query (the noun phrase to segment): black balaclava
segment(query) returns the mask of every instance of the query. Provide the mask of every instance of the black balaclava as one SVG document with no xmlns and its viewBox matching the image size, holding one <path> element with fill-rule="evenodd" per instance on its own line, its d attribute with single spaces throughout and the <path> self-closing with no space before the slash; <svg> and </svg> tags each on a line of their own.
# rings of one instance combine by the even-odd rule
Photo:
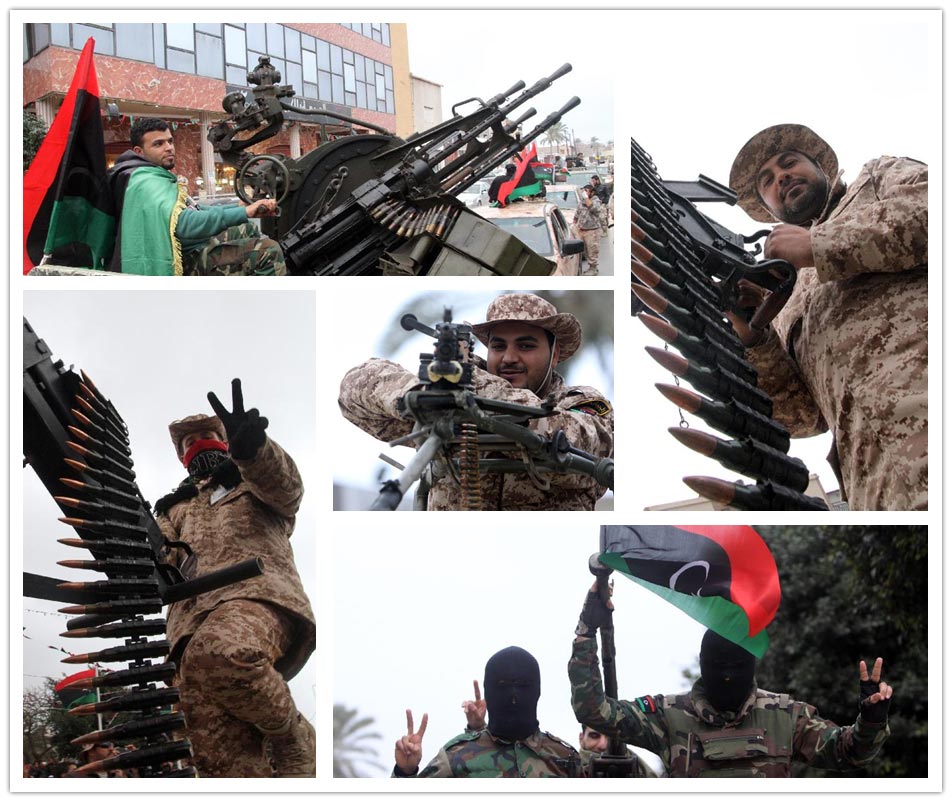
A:
<svg viewBox="0 0 952 802">
<path fill-rule="evenodd" d="M 199 440 L 192 444 L 183 457 L 182 461 L 191 477 L 197 479 L 210 476 L 217 467 L 228 460 L 228 446 L 223 442 L 216 440 Z"/>
<path fill-rule="evenodd" d="M 486 664 L 484 680 L 484 689 L 489 719 L 488 729 L 492 735 L 508 740 L 525 740 L 538 730 L 536 709 L 540 694 L 541 683 L 538 663 L 532 655 L 519 647 L 512 646 L 495 653 Z"/>
<path fill-rule="evenodd" d="M 753 685 L 756 661 L 753 655 L 741 647 L 717 634 L 712 630 L 708 630 L 703 637 L 700 650 L 700 668 L 706 697 L 719 712 L 738 712 L 750 693 Z"/>
</svg>

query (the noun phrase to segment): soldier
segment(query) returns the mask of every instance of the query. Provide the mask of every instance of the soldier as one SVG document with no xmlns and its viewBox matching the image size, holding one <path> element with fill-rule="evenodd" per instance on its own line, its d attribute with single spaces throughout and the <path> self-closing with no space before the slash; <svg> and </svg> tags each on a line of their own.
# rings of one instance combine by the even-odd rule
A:
<svg viewBox="0 0 952 802">
<path fill-rule="evenodd" d="M 609 736 L 602 733 L 589 726 L 583 725 L 579 734 L 579 751 L 584 773 L 588 776 L 591 772 L 591 760 L 606 752 L 609 747 Z M 634 758 L 634 765 L 632 771 L 632 777 L 657 777 L 656 773 L 645 760 L 631 750 L 628 750 L 629 756 Z"/>
<path fill-rule="evenodd" d="M 473 390 L 477 395 L 525 405 L 539 405 L 547 396 L 555 402 L 556 415 L 530 421 L 529 429 L 546 436 L 562 429 L 571 445 L 603 458 L 613 454 L 613 412 L 610 404 L 596 389 L 585 386 L 567 386 L 554 366 L 573 355 L 581 345 L 581 327 L 573 314 L 559 313 L 552 304 L 533 294 L 510 294 L 494 298 L 487 311 L 487 322 L 473 326 L 474 335 L 489 349 L 488 362 L 475 359 Z M 390 441 L 410 433 L 414 421 L 397 410 L 400 399 L 419 384 L 418 375 L 386 360 L 373 359 L 348 371 L 341 383 L 339 404 L 344 417 L 379 440 Z M 484 508 L 502 510 L 591 510 L 606 490 L 590 477 L 579 474 L 546 474 L 550 487 L 544 490 L 525 473 L 482 476 Z M 465 504 L 459 482 L 445 471 L 429 491 L 429 510 L 461 509 Z"/>
<path fill-rule="evenodd" d="M 596 174 L 591 177 L 589 185 L 592 189 L 594 195 L 599 201 L 601 205 L 600 212 L 600 216 L 602 232 L 604 236 L 608 236 L 609 214 L 609 206 L 613 193 L 613 185 L 602 183 L 599 176 Z"/>
<path fill-rule="evenodd" d="M 175 164 L 175 144 L 167 122 L 154 118 L 143 118 L 135 121 L 130 134 L 132 148 L 119 156 L 107 176 L 118 225 L 116 244 L 110 267 L 115 271 L 151 275 L 282 275 L 287 273 L 282 251 L 276 242 L 259 236 L 257 229 L 247 221 L 251 218 L 277 215 L 275 200 L 263 199 L 246 206 L 231 205 L 201 208 L 190 199 L 172 171 Z"/>
<path fill-rule="evenodd" d="M 916 510 L 927 508 L 927 166 L 915 160 L 885 156 L 868 162 L 849 188 L 841 179 L 837 158 L 830 146 L 805 125 L 783 124 L 765 129 L 746 142 L 731 167 L 730 185 L 738 194 L 738 203 L 755 221 L 780 221 L 767 238 L 764 256 L 789 260 L 799 273 L 793 295 L 765 333 L 754 332 L 734 314 L 731 318 L 759 375 L 759 383 L 774 399 L 774 414 L 795 436 L 804 437 L 830 430 L 834 441 L 829 458 L 852 510 Z M 749 306 L 759 302 L 761 294 L 751 285 L 740 300 Z"/>
<path fill-rule="evenodd" d="M 240 379 L 232 381 L 233 409 L 230 413 L 212 392 L 207 395 L 216 416 L 195 415 L 173 422 L 169 428 L 176 452 L 189 475 L 177 489 L 156 503 L 157 520 L 167 540 L 187 542 L 195 555 L 186 559 L 181 549 L 170 549 L 185 576 L 191 579 L 252 557 L 263 557 L 264 574 L 170 605 L 168 613 L 168 638 L 177 668 L 176 679 L 200 776 L 218 777 L 315 777 L 315 739 L 313 726 L 297 711 L 286 682 L 300 670 L 315 647 L 315 620 L 296 568 L 289 540 L 304 488 L 292 458 L 264 433 L 269 421 L 255 409 L 244 410 Z"/>
<path fill-rule="evenodd" d="M 598 275 L 598 267 L 601 231 L 603 222 L 603 207 L 601 201 L 595 196 L 593 187 L 585 184 L 582 188 L 584 199 L 576 209 L 573 219 L 573 223 L 583 241 L 585 249 L 584 255 L 587 265 L 585 275 Z"/>
<path fill-rule="evenodd" d="M 486 694 L 484 710 L 488 712 L 488 726 L 478 730 L 470 729 L 445 744 L 434 759 L 418 774 L 418 768 L 422 758 L 422 742 L 428 719 L 425 713 L 419 729 L 415 733 L 412 712 L 407 709 L 407 734 L 396 741 L 394 777 L 580 777 L 579 754 L 569 744 L 539 729 L 536 712 L 541 686 L 539 666 L 534 657 L 519 647 L 512 646 L 495 653 L 486 664 L 484 683 Z"/>
<path fill-rule="evenodd" d="M 595 586 L 590 590 L 582 610 L 568 667 L 573 707 L 579 722 L 658 754 L 671 777 L 789 777 L 793 760 L 829 770 L 866 765 L 875 757 L 889 733 L 887 715 L 893 688 L 881 680 L 882 659 L 877 657 L 870 676 L 865 662 L 860 661 L 860 712 L 853 725 L 842 727 L 819 717 L 815 708 L 790 696 L 761 690 L 756 686 L 754 655 L 709 630 L 703 636 L 700 652 L 701 677 L 687 694 L 643 696 L 630 703 L 605 697 L 597 660 L 596 628 L 609 621 L 610 609 L 602 601 Z"/>
</svg>

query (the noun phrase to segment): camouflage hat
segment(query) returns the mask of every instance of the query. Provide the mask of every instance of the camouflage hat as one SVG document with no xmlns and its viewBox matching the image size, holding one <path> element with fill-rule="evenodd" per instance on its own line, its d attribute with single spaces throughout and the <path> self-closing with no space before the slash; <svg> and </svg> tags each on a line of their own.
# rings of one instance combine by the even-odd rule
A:
<svg viewBox="0 0 952 802">
<path fill-rule="evenodd" d="M 835 153 L 829 145 L 811 129 L 802 125 L 789 123 L 772 126 L 759 132 L 742 147 L 734 160 L 730 174 L 729 185 L 738 195 L 738 204 L 750 217 L 759 222 L 776 222 L 776 218 L 763 205 L 756 187 L 756 178 L 761 168 L 770 158 L 784 151 L 797 151 L 815 160 L 832 184 L 838 172 L 838 161 Z"/>
<path fill-rule="evenodd" d="M 169 426 L 169 431 L 177 454 L 181 454 L 181 442 L 187 434 L 204 430 L 216 431 L 224 443 L 228 439 L 222 421 L 216 416 L 210 416 L 202 414 L 195 414 L 172 422 Z"/>
<path fill-rule="evenodd" d="M 552 333 L 560 347 L 560 361 L 566 360 L 578 350 L 581 344 L 582 337 L 580 324 L 575 316 L 569 313 L 560 313 L 551 303 L 534 294 L 507 294 L 495 298 L 490 304 L 487 310 L 487 321 L 473 326 L 474 335 L 484 344 L 488 346 L 491 330 L 495 326 L 502 323 L 523 323 L 541 328 Z"/>
</svg>

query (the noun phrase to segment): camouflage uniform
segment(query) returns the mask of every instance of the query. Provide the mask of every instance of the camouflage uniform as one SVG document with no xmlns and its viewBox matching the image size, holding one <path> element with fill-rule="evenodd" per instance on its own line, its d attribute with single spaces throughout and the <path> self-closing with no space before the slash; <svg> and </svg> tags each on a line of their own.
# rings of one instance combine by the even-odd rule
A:
<svg viewBox="0 0 952 802">
<path fill-rule="evenodd" d="M 242 477 L 235 488 L 224 490 L 207 482 L 199 484 L 198 494 L 174 504 L 156 518 L 167 539 L 186 541 L 198 557 L 197 565 L 189 571 L 190 579 L 253 557 L 263 557 L 265 574 L 169 605 L 167 631 L 177 669 L 176 684 L 180 687 L 197 766 L 202 776 L 272 776 L 259 726 L 274 730 L 286 720 L 293 704 L 286 682 L 301 669 L 316 645 L 314 616 L 297 572 L 289 540 L 304 489 L 294 462 L 277 444 L 268 438 L 253 459 L 233 459 Z M 185 559 L 180 549 L 170 552 L 180 563 Z"/>
<path fill-rule="evenodd" d="M 800 268 L 792 297 L 774 321 L 766 343 L 746 351 L 759 373 L 758 383 L 774 400 L 774 415 L 798 438 L 831 430 L 835 446 L 830 458 L 852 510 L 911 510 L 927 508 L 927 165 L 910 159 L 885 156 L 868 162 L 840 200 L 810 230 L 815 267 Z M 819 162 L 835 185 L 835 155 L 826 154 Z"/>
<path fill-rule="evenodd" d="M 607 214 L 598 198 L 592 194 L 590 207 L 581 202 L 576 210 L 573 220 L 574 225 L 585 245 L 585 258 L 588 265 L 588 272 L 597 276 L 600 244 L 600 237 L 602 233 L 603 219 L 603 210 Z M 607 232 L 607 218 L 605 224 Z"/>
<path fill-rule="evenodd" d="M 209 238 L 201 247 L 183 253 L 183 275 L 218 276 L 243 275 L 288 275 L 283 253 L 277 242 L 268 238 L 262 238 L 251 222 L 237 226 L 232 226 Z"/>
<path fill-rule="evenodd" d="M 578 752 L 571 746 L 546 732 L 538 731 L 523 741 L 512 742 L 496 738 L 486 729 L 478 731 L 467 731 L 445 744 L 435 758 L 416 776 L 421 777 L 452 778 L 540 778 L 581 776 L 581 765 Z"/>
<path fill-rule="evenodd" d="M 726 716 L 716 711 L 704 697 L 703 684 L 699 679 L 688 694 L 645 696 L 633 702 L 610 700 L 604 694 L 594 638 L 576 639 L 568 666 L 573 708 L 579 721 L 603 733 L 620 735 L 625 741 L 658 754 L 671 777 L 790 777 L 792 760 L 827 769 L 866 765 L 875 757 L 889 733 L 888 724 L 872 724 L 859 717 L 851 727 L 841 727 L 818 716 L 815 708 L 785 695 L 754 689 L 737 714 Z"/>
<path fill-rule="evenodd" d="M 388 360 L 372 359 L 348 371 L 341 383 L 339 403 L 343 416 L 369 434 L 383 441 L 390 441 L 410 433 L 414 422 L 397 411 L 397 400 L 419 384 L 418 376 Z M 525 474 L 484 474 L 481 478 L 483 508 L 494 510 L 592 510 L 606 489 L 586 475 L 545 473 L 550 488 L 540 488 Z M 601 457 L 613 455 L 613 409 L 596 389 L 584 386 L 566 386 L 561 376 L 553 371 L 550 390 L 556 401 L 557 414 L 529 422 L 529 428 L 540 435 L 550 435 L 561 428 L 572 445 Z M 478 395 L 525 405 L 538 405 L 543 401 L 529 390 L 514 388 L 507 380 L 474 367 L 473 391 Z M 447 473 L 444 462 L 440 460 L 444 470 L 429 492 L 428 510 L 464 509 L 465 500 L 459 483 Z"/>
</svg>

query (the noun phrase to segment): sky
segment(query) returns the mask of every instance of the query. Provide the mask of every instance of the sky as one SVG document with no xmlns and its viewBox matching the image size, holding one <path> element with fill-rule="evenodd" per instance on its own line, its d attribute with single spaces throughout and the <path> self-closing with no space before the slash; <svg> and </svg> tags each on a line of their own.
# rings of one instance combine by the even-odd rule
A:
<svg viewBox="0 0 952 802">
<path fill-rule="evenodd" d="M 317 502 L 320 496 L 314 456 L 314 303 L 312 295 L 265 292 L 137 292 L 114 286 L 113 291 L 90 292 L 72 285 L 67 291 L 24 292 L 23 313 L 57 359 L 86 372 L 127 421 L 139 488 L 152 503 L 176 487 L 185 475 L 166 428 L 171 421 L 199 412 L 212 413 L 205 396 L 210 389 L 231 409 L 230 379 L 241 378 L 246 408 L 257 407 L 269 420 L 268 434 L 296 460 L 305 485 L 305 498 L 292 541 L 299 572 L 316 609 L 319 601 L 315 578 Z M 22 475 L 24 503 L 22 532 L 23 571 L 77 581 L 94 579 L 88 572 L 60 568 L 56 560 L 82 558 L 84 553 L 55 542 L 74 533 L 56 520 L 62 514 L 29 466 L 13 476 L 14 488 Z M 69 617 L 55 611 L 63 604 L 25 598 L 23 616 L 24 635 L 12 644 L 23 649 L 23 684 L 28 687 L 41 684 L 44 676 L 60 678 L 83 667 L 61 665 L 59 647 L 78 654 L 99 648 L 94 642 L 59 638 Z M 313 721 L 315 713 L 313 660 L 291 684 L 299 708 Z"/>
<path fill-rule="evenodd" d="M 537 125 L 548 114 L 559 109 L 573 96 L 579 97 L 582 103 L 561 119 L 577 140 L 587 143 L 594 136 L 603 144 L 614 138 L 614 106 L 612 73 L 604 44 L 606 31 L 594 26 L 581 35 L 573 28 L 577 15 L 559 11 L 513 12 L 496 9 L 489 13 L 468 11 L 390 15 L 395 22 L 406 18 L 411 71 L 413 75 L 442 85 L 443 117 L 448 118 L 455 103 L 475 96 L 485 100 L 507 89 L 520 79 L 530 88 L 537 80 L 549 75 L 568 62 L 574 69 L 521 108 L 518 114 L 532 106 L 539 112 L 522 127 Z"/>
</svg>

